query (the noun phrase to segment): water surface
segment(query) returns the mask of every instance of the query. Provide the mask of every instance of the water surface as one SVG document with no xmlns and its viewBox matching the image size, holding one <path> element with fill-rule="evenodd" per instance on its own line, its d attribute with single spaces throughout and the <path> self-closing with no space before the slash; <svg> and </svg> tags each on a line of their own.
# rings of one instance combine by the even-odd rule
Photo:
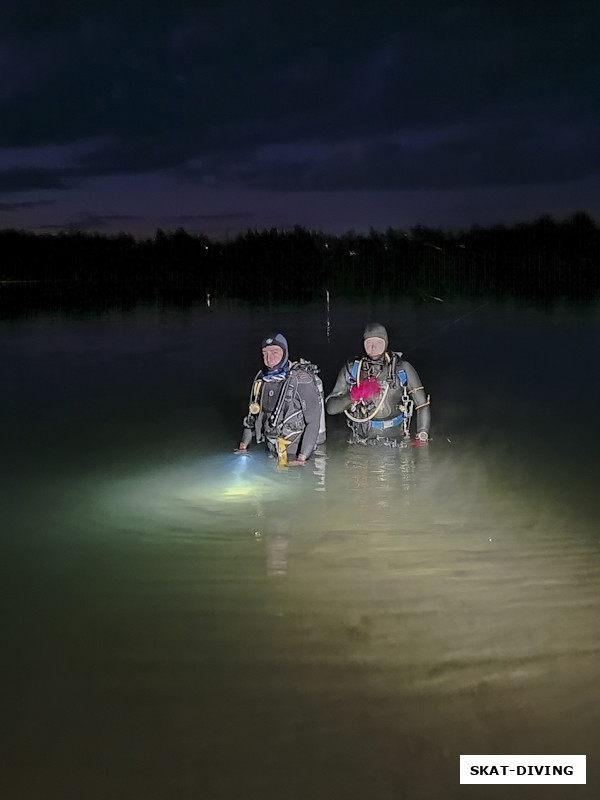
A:
<svg viewBox="0 0 600 800">
<path fill-rule="evenodd" d="M 41 315 L 1 323 L 3 449 L 2 484 L 3 681 L 2 732 L 4 797 L 21 798 L 429 798 L 460 798 L 459 753 L 588 754 L 588 786 L 527 788 L 527 797 L 598 796 L 600 548 L 597 499 L 600 391 L 594 368 L 600 317 L 595 309 L 350 303 L 332 299 L 331 305 L 252 307 L 224 303 L 187 309 L 140 308 L 129 312 Z M 247 459 L 234 456 L 263 335 L 279 328 L 288 336 L 292 354 L 319 362 L 327 390 L 345 358 L 359 354 L 362 326 L 373 318 L 388 325 L 393 343 L 416 366 L 432 396 L 433 440 L 428 449 L 348 446 L 344 421 L 330 418 L 328 444 L 304 469 L 281 471 L 257 448 Z M 485 797 L 505 796 L 506 789 L 485 787 Z"/>
</svg>

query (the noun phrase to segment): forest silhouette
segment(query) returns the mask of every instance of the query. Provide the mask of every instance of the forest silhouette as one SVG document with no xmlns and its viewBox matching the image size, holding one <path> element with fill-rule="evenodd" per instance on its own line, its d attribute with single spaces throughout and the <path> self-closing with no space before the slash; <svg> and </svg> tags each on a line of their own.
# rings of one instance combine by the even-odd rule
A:
<svg viewBox="0 0 600 800">
<path fill-rule="evenodd" d="M 510 227 L 500 225 L 455 232 L 421 226 L 405 231 L 392 229 L 334 236 L 297 227 L 292 230 L 249 230 L 223 242 L 179 229 L 172 232 L 158 230 L 152 238 L 137 239 L 126 233 L 111 236 L 78 231 L 42 233 L 8 229 L 0 230 L 0 303 L 3 311 L 94 305 L 132 304 L 154 300 L 181 304 L 225 297 L 253 302 L 309 301 L 327 290 L 348 297 L 375 296 L 439 298 L 464 297 L 516 298 L 547 302 L 556 300 L 593 301 L 600 295 L 600 230 L 587 213 L 578 212 L 561 222 L 546 216 Z"/>
</svg>

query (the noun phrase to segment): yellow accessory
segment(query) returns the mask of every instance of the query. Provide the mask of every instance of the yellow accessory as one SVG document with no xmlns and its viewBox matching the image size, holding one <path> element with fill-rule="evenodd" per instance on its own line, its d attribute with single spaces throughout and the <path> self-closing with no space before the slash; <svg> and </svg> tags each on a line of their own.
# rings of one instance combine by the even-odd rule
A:
<svg viewBox="0 0 600 800">
<path fill-rule="evenodd" d="M 287 467 L 288 463 L 288 459 L 287 446 L 292 442 L 282 437 L 277 437 L 276 443 L 278 463 L 278 467 Z"/>
<path fill-rule="evenodd" d="M 260 410 L 260 405 L 256 402 L 254 402 L 250 404 L 249 408 L 249 412 L 251 415 L 255 415 L 259 414 Z"/>
</svg>

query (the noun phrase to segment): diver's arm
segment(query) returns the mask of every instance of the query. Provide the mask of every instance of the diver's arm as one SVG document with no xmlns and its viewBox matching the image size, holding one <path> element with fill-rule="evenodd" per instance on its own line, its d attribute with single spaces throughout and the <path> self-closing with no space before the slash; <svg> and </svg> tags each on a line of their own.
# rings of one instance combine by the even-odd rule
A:
<svg viewBox="0 0 600 800">
<path fill-rule="evenodd" d="M 248 446 L 252 440 L 253 436 L 252 431 L 250 428 L 245 427 L 243 431 L 239 447 L 238 449 L 243 450 L 247 450 Z"/>
<path fill-rule="evenodd" d="M 250 420 L 249 416 L 244 419 L 244 426 L 242 436 L 238 447 L 236 452 L 243 452 L 247 451 L 248 447 L 252 440 L 254 436 L 253 428 L 251 427 Z"/>
<path fill-rule="evenodd" d="M 402 361 L 402 368 L 406 371 L 409 397 L 413 400 L 416 413 L 416 429 L 417 433 L 423 432 L 428 434 L 430 425 L 430 412 L 429 399 L 425 391 L 420 378 L 414 367 L 408 361 Z"/>
<path fill-rule="evenodd" d="M 255 435 L 255 425 L 249 408 L 249 414 L 244 418 L 243 423 L 244 428 L 240 442 L 236 452 L 243 452 L 247 451 L 248 447 Z M 250 405 L 257 400 L 255 394 L 257 382 L 262 376 L 262 371 L 259 371 L 254 378 L 250 395 Z M 260 388 L 260 399 L 262 403 L 262 393 L 264 386 L 261 381 Z"/>
<path fill-rule="evenodd" d="M 325 401 L 325 407 L 328 414 L 337 414 L 341 413 L 350 407 L 352 400 L 350 395 L 351 389 L 350 376 L 351 378 L 350 368 L 347 363 L 340 371 L 332 391 L 327 397 Z"/>
<path fill-rule="evenodd" d="M 320 427 L 321 415 L 321 408 L 319 394 L 318 390 L 311 376 L 301 372 L 298 378 L 298 394 L 302 403 L 302 409 L 304 418 L 306 425 L 301 440 L 297 460 L 307 460 L 315 449 Z"/>
</svg>

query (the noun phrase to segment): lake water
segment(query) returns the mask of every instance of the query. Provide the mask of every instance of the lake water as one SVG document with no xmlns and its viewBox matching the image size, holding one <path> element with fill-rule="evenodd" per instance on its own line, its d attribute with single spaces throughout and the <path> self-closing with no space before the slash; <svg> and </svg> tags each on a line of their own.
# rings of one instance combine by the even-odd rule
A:
<svg viewBox="0 0 600 800">
<path fill-rule="evenodd" d="M 255 307 L 219 302 L 186 309 L 141 308 L 126 312 L 39 315 L 1 321 L 2 507 L 2 796 L 16 800 L 201 798 L 283 800 L 495 797 L 596 798 L 600 789 L 600 691 L 599 687 L 600 529 L 598 450 L 600 443 L 598 357 L 600 310 L 591 308 L 348 302 L 333 298 L 330 305 Z M 234 456 L 264 334 L 281 329 L 288 337 L 292 357 L 304 356 L 319 363 L 327 392 L 345 358 L 360 354 L 363 325 L 375 318 L 388 326 L 392 344 L 414 364 L 432 397 L 432 442 L 428 448 L 397 449 L 350 446 L 343 420 L 329 417 L 328 445 L 304 468 L 279 471 L 258 447 L 246 458 Z M 459 785 L 459 754 L 587 754 L 587 786 L 465 789 Z"/>
</svg>

